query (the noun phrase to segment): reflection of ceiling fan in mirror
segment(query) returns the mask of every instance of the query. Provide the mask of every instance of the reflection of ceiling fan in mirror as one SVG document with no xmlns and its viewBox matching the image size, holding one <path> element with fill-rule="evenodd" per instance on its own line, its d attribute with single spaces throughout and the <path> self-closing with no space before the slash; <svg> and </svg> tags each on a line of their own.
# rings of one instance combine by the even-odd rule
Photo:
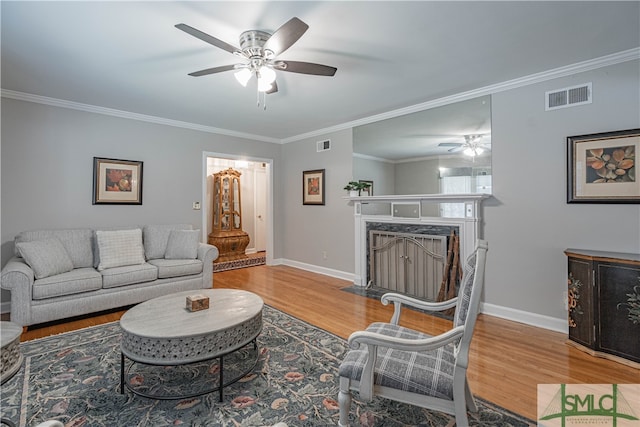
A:
<svg viewBox="0 0 640 427">
<path fill-rule="evenodd" d="M 491 147 L 490 142 L 484 141 L 483 140 L 486 134 L 479 134 L 477 135 L 464 135 L 464 142 L 443 142 L 437 145 L 440 147 L 452 147 L 447 151 L 452 152 L 457 152 L 462 151 L 466 155 L 473 157 L 481 155 L 486 151 L 490 151 Z"/>
<path fill-rule="evenodd" d="M 325 65 L 306 62 L 282 60 L 275 58 L 292 46 L 305 33 L 309 26 L 295 16 L 271 34 L 265 31 L 253 30 L 244 31 L 239 37 L 240 49 L 183 23 L 175 25 L 175 27 L 201 40 L 235 55 L 244 62 L 234 64 L 215 67 L 189 73 L 190 76 L 196 77 L 228 71 L 235 70 L 235 77 L 242 86 L 246 86 L 250 79 L 255 76 L 258 83 L 258 93 L 272 94 L 278 91 L 276 80 L 276 71 L 281 71 L 322 76 L 334 76 L 338 68 Z"/>
</svg>

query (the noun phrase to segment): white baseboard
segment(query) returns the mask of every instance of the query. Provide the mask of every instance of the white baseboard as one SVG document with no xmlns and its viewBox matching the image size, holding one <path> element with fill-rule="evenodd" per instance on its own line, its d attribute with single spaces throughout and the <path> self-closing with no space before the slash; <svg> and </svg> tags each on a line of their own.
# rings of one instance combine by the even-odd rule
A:
<svg viewBox="0 0 640 427">
<path fill-rule="evenodd" d="M 561 319 L 506 307 L 482 302 L 480 305 L 480 312 L 489 315 L 533 326 L 568 334 L 568 324 L 566 319 Z M 354 274 L 287 259 L 280 258 L 278 259 L 273 259 L 269 265 L 285 265 L 316 273 L 349 281 L 353 283 L 354 278 Z M 10 301 L 5 301 L 0 304 L 0 310 L 2 314 L 10 312 Z"/>
<path fill-rule="evenodd" d="M 279 259 L 277 260 L 273 260 L 274 264 L 272 265 L 285 265 L 316 273 L 325 275 L 349 281 L 353 284 L 354 278 L 354 274 L 332 269 L 288 259 Z"/>
<path fill-rule="evenodd" d="M 506 307 L 488 303 L 481 302 L 480 307 L 480 312 L 489 315 L 525 324 L 532 326 L 568 334 L 568 324 L 566 319 L 561 319 Z"/>
<path fill-rule="evenodd" d="M 480 306 L 480 311 L 485 314 L 525 324 L 566 334 L 568 333 L 568 324 L 566 319 L 560 319 L 552 317 L 524 311 L 503 306 L 482 302 Z M 355 275 L 353 274 L 287 259 L 274 259 L 272 265 L 285 265 L 346 280 L 353 282 Z"/>
</svg>

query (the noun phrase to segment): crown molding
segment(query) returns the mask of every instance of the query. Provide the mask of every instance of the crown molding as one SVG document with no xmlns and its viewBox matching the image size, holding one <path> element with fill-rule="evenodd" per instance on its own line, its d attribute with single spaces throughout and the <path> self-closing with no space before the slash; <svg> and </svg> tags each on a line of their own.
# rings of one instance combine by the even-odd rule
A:
<svg viewBox="0 0 640 427">
<path fill-rule="evenodd" d="M 280 139 L 235 131 L 165 118 L 86 104 L 5 89 L 0 89 L 0 93 L 2 97 L 88 112 L 176 127 L 210 133 L 278 144 L 284 144 L 348 129 L 375 122 L 478 97 L 497 93 L 546 81 L 621 63 L 640 59 L 640 46 L 628 50 L 531 75 L 437 99 L 380 114 L 286 138 Z"/>
<path fill-rule="evenodd" d="M 245 133 L 219 128 L 154 116 L 86 104 L 60 99 L 37 95 L 5 89 L 1 89 L 1 97 L 65 108 L 129 119 L 193 130 L 247 139 L 280 144 L 281 140 L 264 136 Z"/>
<path fill-rule="evenodd" d="M 489 95 L 550 80 L 621 63 L 640 59 L 640 47 L 631 49 L 597 58 L 515 79 L 442 98 L 372 116 L 326 128 L 282 139 L 281 143 L 288 143 L 343 130 L 367 124 L 416 112 L 471 99 L 482 96 Z"/>
</svg>

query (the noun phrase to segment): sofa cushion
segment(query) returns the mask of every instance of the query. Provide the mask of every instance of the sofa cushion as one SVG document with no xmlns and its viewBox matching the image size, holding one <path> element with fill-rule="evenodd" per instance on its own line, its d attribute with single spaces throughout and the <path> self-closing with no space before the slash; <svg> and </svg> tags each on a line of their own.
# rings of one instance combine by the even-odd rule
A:
<svg viewBox="0 0 640 427">
<path fill-rule="evenodd" d="M 104 289 L 111 288 L 145 282 L 153 281 L 158 278 L 158 270 L 155 266 L 144 263 L 146 264 L 125 266 L 106 269 L 101 271 L 102 277 L 102 286 Z"/>
<path fill-rule="evenodd" d="M 196 259 L 184 259 L 180 260 L 156 259 L 147 262 L 157 267 L 158 271 L 158 278 L 167 278 L 200 274 L 203 270 L 203 261 Z"/>
<path fill-rule="evenodd" d="M 197 258 L 198 252 L 200 230 L 171 230 L 168 240 L 166 250 L 164 256 L 165 259 L 193 259 Z"/>
<path fill-rule="evenodd" d="M 89 229 L 62 229 L 58 230 L 40 230 L 24 231 L 18 234 L 15 238 L 15 243 L 42 240 L 55 238 L 61 242 L 72 261 L 75 268 L 91 267 L 93 264 L 93 249 L 92 245 L 93 235 L 93 230 Z M 19 252 L 16 245 L 15 254 L 20 256 Z"/>
<path fill-rule="evenodd" d="M 101 288 L 102 284 L 102 278 L 100 274 L 92 268 L 79 268 L 68 272 L 33 281 L 33 299 L 38 300 L 97 290 Z"/>
<path fill-rule="evenodd" d="M 36 280 L 71 271 L 74 268 L 73 263 L 66 251 L 62 243 L 57 239 L 52 239 L 38 240 L 15 243 L 20 254 L 28 265 L 33 269 Z"/>
<path fill-rule="evenodd" d="M 139 229 L 134 229 L 107 231 L 100 230 L 96 232 L 96 236 L 100 260 L 97 270 L 101 271 L 105 269 L 130 265 L 145 264 L 144 251 L 142 244 L 142 231 Z"/>
<path fill-rule="evenodd" d="M 164 258 L 170 234 L 172 230 L 192 230 L 192 224 L 170 224 L 168 225 L 148 225 L 144 227 L 143 232 L 145 255 L 147 260 Z"/>
</svg>

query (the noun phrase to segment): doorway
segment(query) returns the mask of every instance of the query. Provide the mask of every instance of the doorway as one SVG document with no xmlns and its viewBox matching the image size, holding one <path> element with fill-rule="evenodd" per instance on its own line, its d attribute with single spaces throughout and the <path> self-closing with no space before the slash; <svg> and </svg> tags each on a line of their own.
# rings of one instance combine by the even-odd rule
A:
<svg viewBox="0 0 640 427">
<path fill-rule="evenodd" d="M 219 153 L 203 152 L 203 201 L 202 210 L 203 240 L 207 241 L 208 236 L 212 229 L 213 213 L 213 174 L 231 167 L 241 173 L 240 182 L 242 229 L 249 235 L 250 240 L 245 252 L 250 258 L 264 256 L 266 265 L 273 265 L 273 234 L 272 165 L 272 159 L 255 158 Z M 247 265 L 256 265 L 249 262 Z"/>
</svg>

